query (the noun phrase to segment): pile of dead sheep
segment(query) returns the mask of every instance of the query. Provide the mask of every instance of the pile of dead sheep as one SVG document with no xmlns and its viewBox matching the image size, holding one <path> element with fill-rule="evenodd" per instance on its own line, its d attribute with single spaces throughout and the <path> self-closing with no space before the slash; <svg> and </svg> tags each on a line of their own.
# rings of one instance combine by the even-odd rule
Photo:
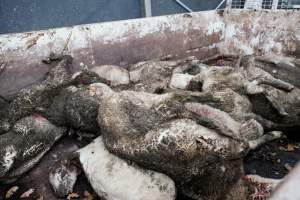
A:
<svg viewBox="0 0 300 200">
<path fill-rule="evenodd" d="M 42 80 L 22 89 L 12 101 L 8 102 L 0 98 L 0 178 L 1 184 L 13 182 L 34 167 L 60 138 L 69 134 L 70 130 L 94 134 L 95 139 L 87 146 L 75 152 L 71 159 L 79 159 L 82 169 L 95 191 L 101 198 L 109 200 L 175 200 L 177 190 L 194 199 L 245 199 L 247 192 L 243 186 L 243 159 L 249 151 L 267 142 L 281 137 L 285 131 L 300 130 L 300 81 L 300 61 L 292 57 L 269 56 L 260 57 L 248 56 L 230 56 L 202 61 L 192 58 L 180 60 L 154 60 L 143 62 L 130 66 L 128 70 L 117 66 L 107 65 L 83 69 L 79 72 L 71 73 L 72 59 L 69 55 L 52 57 L 47 60 L 51 68 Z M 50 172 L 49 180 L 57 197 L 66 197 L 73 189 L 77 175 L 76 165 L 60 166 Z"/>
</svg>

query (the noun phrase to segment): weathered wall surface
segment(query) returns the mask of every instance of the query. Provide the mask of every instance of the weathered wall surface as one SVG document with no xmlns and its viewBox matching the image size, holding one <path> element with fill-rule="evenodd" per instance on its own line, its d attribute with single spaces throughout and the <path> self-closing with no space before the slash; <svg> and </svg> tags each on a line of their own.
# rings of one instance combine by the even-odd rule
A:
<svg viewBox="0 0 300 200">
<path fill-rule="evenodd" d="M 280 54 L 300 54 L 300 11 L 293 11 L 279 10 L 275 11 L 265 10 L 258 11 L 244 10 L 229 10 L 224 12 L 224 18 L 226 26 L 225 31 L 225 41 L 220 50 L 225 53 L 238 53 L 250 55 L 251 54 L 267 54 L 271 53 Z"/>
<path fill-rule="evenodd" d="M 223 39 L 224 25 L 222 18 L 222 12 L 209 11 L 200 13 L 186 14 L 131 20 L 87 25 L 41 31 L 7 35 L 0 36 L 0 57 L 7 66 L 6 70 L 0 75 L 0 94 L 7 97 L 15 94 L 19 89 L 36 81 L 42 77 L 48 70 L 49 66 L 41 63 L 42 59 L 48 56 L 50 52 L 59 53 L 63 52 L 71 54 L 74 58 L 74 71 L 78 69 L 80 65 L 84 64 L 88 66 L 92 66 L 104 64 L 114 64 L 123 66 L 145 60 L 164 56 L 172 54 L 176 57 L 184 57 L 188 55 L 194 55 L 200 58 L 203 58 L 217 53 L 219 45 Z"/>
<path fill-rule="evenodd" d="M 201 59 L 208 57 L 217 53 L 232 54 L 240 53 L 245 54 L 258 54 L 277 53 L 300 54 L 300 11 L 270 11 L 230 10 L 223 11 L 211 11 L 188 14 L 183 14 L 150 18 L 85 25 L 34 32 L 5 35 L 0 35 L 0 63 L 7 65 L 6 69 L 0 76 L 0 95 L 7 97 L 15 95 L 18 90 L 40 79 L 50 68 L 40 61 L 52 52 L 57 53 L 65 52 L 74 56 L 74 72 L 83 64 L 89 66 L 105 64 L 114 64 L 126 67 L 130 64 L 145 60 L 162 57 L 171 54 L 178 58 L 194 55 Z"/>
</svg>

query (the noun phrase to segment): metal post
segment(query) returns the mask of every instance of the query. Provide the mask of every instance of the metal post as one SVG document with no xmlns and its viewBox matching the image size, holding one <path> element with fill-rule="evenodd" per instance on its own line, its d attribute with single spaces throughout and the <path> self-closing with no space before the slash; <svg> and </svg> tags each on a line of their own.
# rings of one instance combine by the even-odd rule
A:
<svg viewBox="0 0 300 200">
<path fill-rule="evenodd" d="M 145 17 L 152 17 L 152 11 L 151 0 L 141 0 L 142 8 L 142 16 Z"/>
<path fill-rule="evenodd" d="M 177 3 L 189 12 L 193 12 L 191 9 L 182 2 L 179 0 L 175 0 Z"/>
<path fill-rule="evenodd" d="M 231 9 L 232 7 L 232 0 L 227 0 L 226 3 L 226 7 L 227 9 Z"/>
<path fill-rule="evenodd" d="M 215 9 L 215 10 L 219 9 L 226 0 L 222 0 L 219 4 Z"/>
<path fill-rule="evenodd" d="M 273 0 L 272 5 L 272 10 L 277 10 L 278 6 L 278 0 Z"/>
</svg>

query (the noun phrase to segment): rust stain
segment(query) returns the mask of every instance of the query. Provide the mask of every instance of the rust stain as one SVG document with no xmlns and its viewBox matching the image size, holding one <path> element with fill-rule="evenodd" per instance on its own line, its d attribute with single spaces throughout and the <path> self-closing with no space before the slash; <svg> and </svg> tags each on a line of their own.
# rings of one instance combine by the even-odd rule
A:
<svg viewBox="0 0 300 200">
<path fill-rule="evenodd" d="M 221 33 L 214 33 L 211 35 L 207 36 L 207 34 L 201 31 L 197 30 L 189 30 L 187 33 L 170 31 L 168 29 L 163 31 L 152 34 L 148 34 L 141 39 L 136 37 L 136 34 L 132 34 L 128 33 L 125 41 L 119 42 L 112 42 L 105 45 L 103 41 L 97 40 L 91 42 L 93 47 L 94 57 L 96 65 L 107 64 L 112 64 L 124 66 L 141 61 L 165 56 L 170 54 L 175 55 L 179 55 L 175 57 L 187 56 L 187 52 L 196 55 L 205 57 L 206 56 L 204 52 L 198 53 L 199 49 L 212 45 L 216 44 L 220 42 Z M 207 54 L 210 54 L 210 50 L 206 48 Z M 193 49 L 195 51 L 188 51 Z"/>
</svg>

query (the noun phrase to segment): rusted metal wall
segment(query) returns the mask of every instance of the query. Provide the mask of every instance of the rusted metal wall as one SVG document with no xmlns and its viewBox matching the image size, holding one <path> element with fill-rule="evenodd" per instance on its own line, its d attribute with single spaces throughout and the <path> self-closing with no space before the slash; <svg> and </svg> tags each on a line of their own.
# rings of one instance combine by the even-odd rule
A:
<svg viewBox="0 0 300 200">
<path fill-rule="evenodd" d="M 0 58 L 7 66 L 6 70 L 0 75 L 0 95 L 7 97 L 13 97 L 18 90 L 40 79 L 50 68 L 40 61 L 52 52 L 57 53 L 65 52 L 74 56 L 74 72 L 82 65 L 92 66 L 104 64 L 114 64 L 126 67 L 130 64 L 145 60 L 162 57 L 171 54 L 178 58 L 194 55 L 201 59 L 218 53 L 233 54 L 237 53 L 248 54 L 284 53 L 300 53 L 300 12 L 294 11 L 264 11 L 242 10 L 227 10 L 223 11 L 210 11 L 140 19 L 84 25 L 66 28 L 52 29 L 43 31 L 4 35 L 0 35 Z"/>
</svg>

